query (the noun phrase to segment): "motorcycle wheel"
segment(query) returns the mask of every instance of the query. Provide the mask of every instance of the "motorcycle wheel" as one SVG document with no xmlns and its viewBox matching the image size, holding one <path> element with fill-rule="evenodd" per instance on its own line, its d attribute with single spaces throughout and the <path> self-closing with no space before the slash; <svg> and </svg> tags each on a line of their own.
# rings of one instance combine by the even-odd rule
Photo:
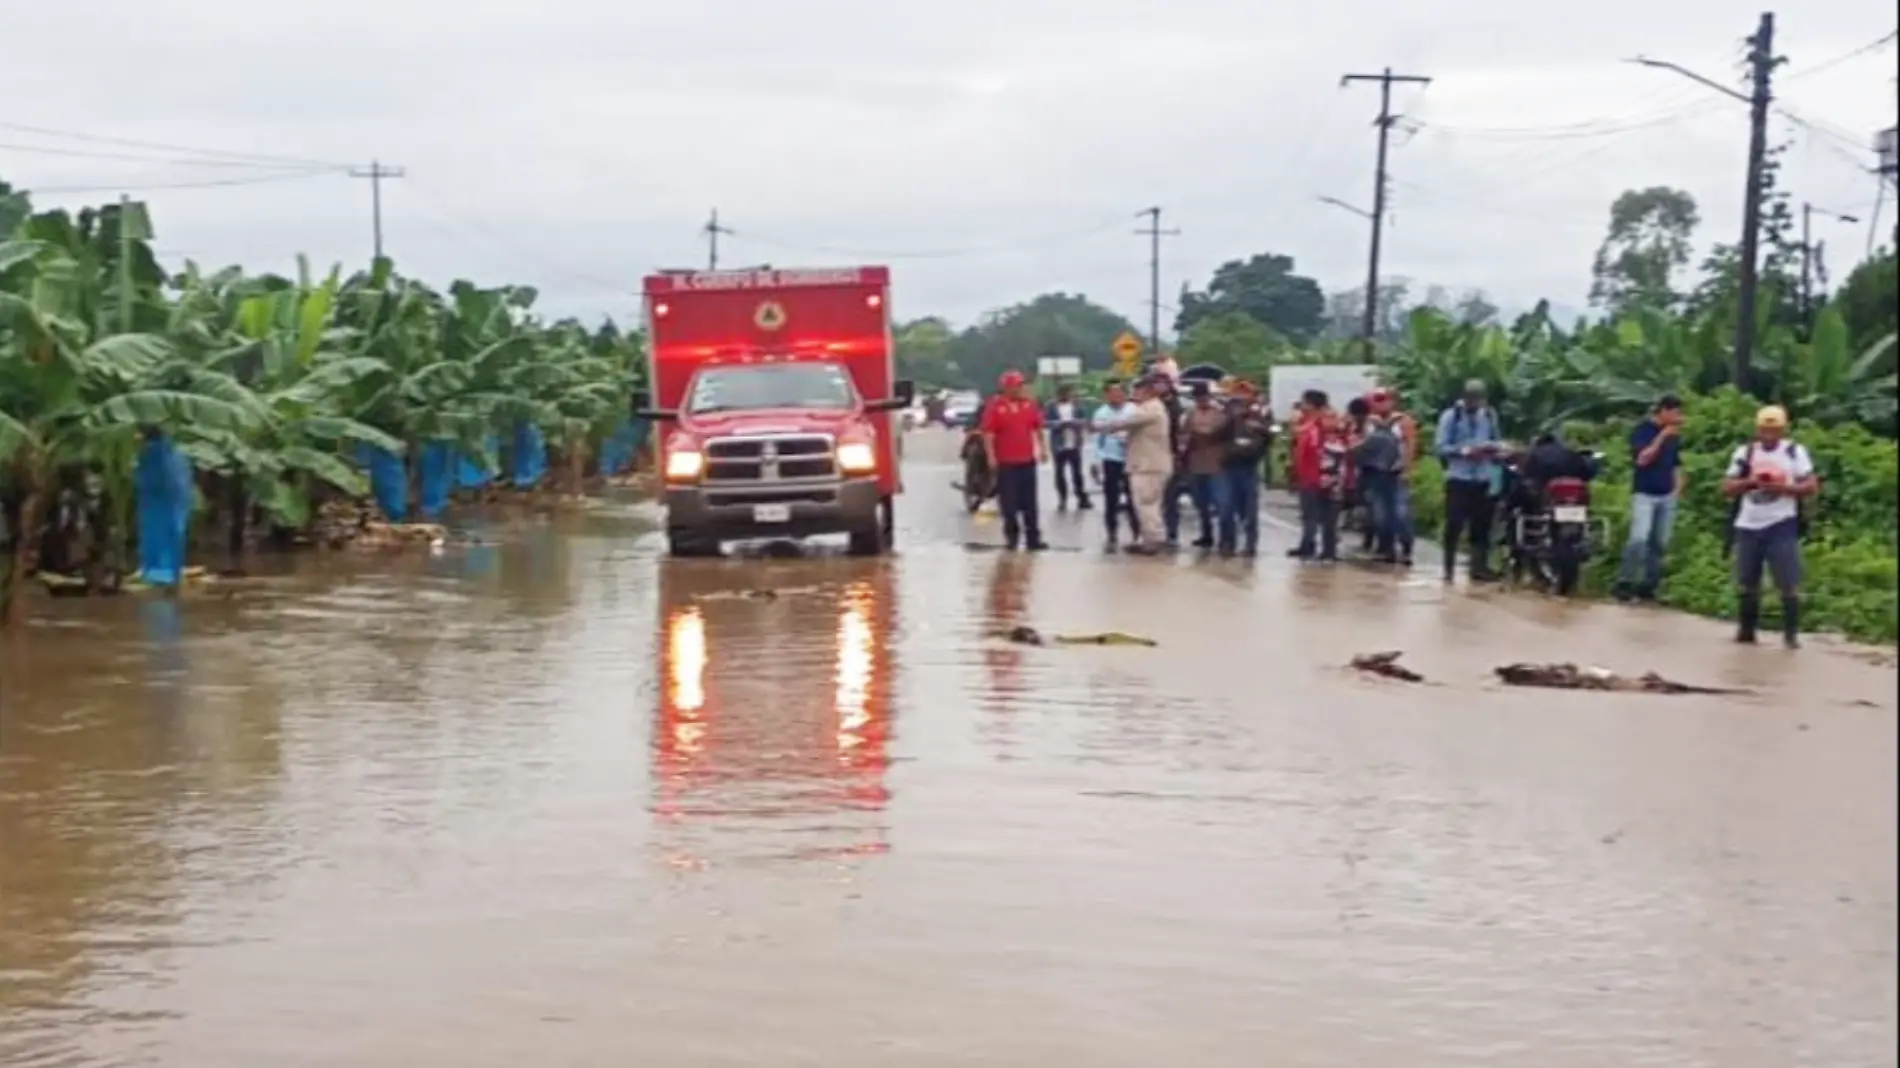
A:
<svg viewBox="0 0 1900 1068">
<path fill-rule="evenodd" d="M 1581 564 L 1573 560 L 1552 561 L 1549 566 L 1552 575 L 1554 592 L 1561 597 L 1573 596 L 1578 587 L 1581 575 Z"/>
</svg>

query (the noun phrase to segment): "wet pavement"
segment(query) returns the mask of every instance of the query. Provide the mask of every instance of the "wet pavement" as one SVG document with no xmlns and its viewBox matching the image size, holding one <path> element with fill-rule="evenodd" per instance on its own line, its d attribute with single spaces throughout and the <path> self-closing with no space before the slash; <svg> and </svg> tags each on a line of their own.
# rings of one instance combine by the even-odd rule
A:
<svg viewBox="0 0 1900 1068">
<path fill-rule="evenodd" d="M 895 558 L 665 562 L 649 506 L 629 501 L 511 531 L 497 544 L 419 555 L 302 561 L 286 575 L 170 602 L 44 603 L 32 628 L 0 639 L 0 1063 L 12 1068 L 342 1066 L 1191 1066 L 1263 1068 L 1869 1067 L 1896 1063 L 1896 673 L 1842 648 L 1734 650 L 1721 625 L 1653 611 L 1577 605 L 1283 560 L 1287 531 L 1272 525 L 1261 561 L 1101 559 L 1097 513 L 1050 519 L 1058 551 L 1032 558 L 965 549 L 997 538 L 995 519 L 960 514 L 949 435 L 915 434 Z M 1494 664 L 1560 659 L 1761 691 L 1752 697 L 1667 697 L 1505 690 L 1488 679 Z M 1050 633 L 1117 629 L 1158 638 L 1160 648 L 1020 648 L 985 636 L 1019 622 Z M 1352 676 L 1346 658 L 1396 648 L 1435 684 L 1409 687 Z"/>
</svg>

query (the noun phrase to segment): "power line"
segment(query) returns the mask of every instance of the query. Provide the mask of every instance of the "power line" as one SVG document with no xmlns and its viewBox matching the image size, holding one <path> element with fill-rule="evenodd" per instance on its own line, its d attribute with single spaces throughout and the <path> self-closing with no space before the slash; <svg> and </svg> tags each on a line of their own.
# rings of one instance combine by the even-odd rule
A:
<svg viewBox="0 0 1900 1068">
<path fill-rule="evenodd" d="M 213 149 L 84 133 L 19 123 L 0 121 L 0 129 L 33 134 L 67 140 L 178 153 L 258 163 L 337 169 L 345 169 L 348 165 L 335 162 L 288 156 L 257 153 L 242 153 Z"/>
<path fill-rule="evenodd" d="M 1150 338 L 1151 350 L 1155 358 L 1159 358 L 1162 351 L 1162 344 L 1159 325 L 1161 309 L 1160 290 L 1160 239 L 1164 236 L 1175 236 L 1181 234 L 1179 229 L 1163 230 L 1160 225 L 1162 207 L 1153 206 L 1136 213 L 1137 217 L 1147 216 L 1150 220 L 1148 228 L 1134 232 L 1150 238 Z"/>
<path fill-rule="evenodd" d="M 46 195 L 120 193 L 135 189 L 142 192 L 240 186 L 264 184 L 337 174 L 335 169 L 327 168 L 236 178 L 166 183 L 122 182 L 108 185 L 45 186 L 34 188 L 26 188 L 21 191 L 35 195 Z"/>
<path fill-rule="evenodd" d="M 438 215 L 437 226 L 452 236 L 460 229 L 496 251 L 537 262 L 548 274 L 560 275 L 579 283 L 623 293 L 630 290 L 629 283 L 624 279 L 616 280 L 578 270 L 545 255 L 540 251 L 501 235 L 498 231 L 455 209 L 449 199 L 417 179 L 409 178 L 409 185 L 433 199 L 416 202 L 414 206 L 428 214 Z"/>
<path fill-rule="evenodd" d="M 1434 122 L 1423 123 L 1426 129 L 1442 133 L 1462 136 L 1495 137 L 1507 139 L 1526 138 L 1605 136 L 1647 128 L 1679 119 L 1707 107 L 1709 100 L 1696 96 L 1660 106 L 1651 106 L 1598 116 L 1574 122 L 1523 126 L 1464 126 Z"/>
<path fill-rule="evenodd" d="M 1803 78 L 1816 74 L 1880 49 L 1896 41 L 1900 36 L 1900 30 L 1894 30 L 1873 41 L 1787 76 L 1784 81 Z"/>
<path fill-rule="evenodd" d="M 1379 74 L 1345 74 L 1341 80 L 1342 87 L 1356 82 L 1378 82 L 1381 90 L 1381 106 L 1376 122 L 1378 130 L 1374 197 L 1371 215 L 1371 231 L 1367 288 L 1363 327 L 1367 360 L 1371 358 L 1376 337 L 1380 255 L 1387 193 L 1387 165 L 1389 138 L 1394 119 L 1391 109 L 1391 92 L 1394 83 L 1428 85 L 1432 80 L 1427 76 L 1395 75 L 1389 66 Z"/>
<path fill-rule="evenodd" d="M 0 143 L 0 150 L 63 157 L 147 163 L 161 163 L 200 167 L 231 167 L 255 169 L 306 170 L 320 169 L 309 164 L 267 163 L 210 158 L 172 157 L 96 151 L 14 143 Z"/>
<path fill-rule="evenodd" d="M 1785 104 L 1774 105 L 1774 112 L 1796 124 L 1812 132 L 1834 140 L 1861 152 L 1868 151 L 1869 147 L 1864 138 L 1857 138 L 1822 120 L 1813 119 L 1795 111 Z"/>
<path fill-rule="evenodd" d="M 749 230 L 726 230 L 727 235 L 742 241 L 774 247 L 789 251 L 823 255 L 832 255 L 872 260 L 895 260 L 950 259 L 994 255 L 1033 250 L 1086 239 L 1124 225 L 1121 218 L 1092 227 L 1046 235 L 1042 237 L 958 248 L 901 250 L 856 248 L 786 241 Z"/>
<path fill-rule="evenodd" d="M 1520 142 L 1542 142 L 1584 140 L 1621 136 L 1630 133 L 1672 125 L 1722 104 L 1719 99 L 1704 98 L 1660 112 L 1643 119 L 1630 121 L 1622 125 L 1566 126 L 1543 128 L 1497 129 L 1490 130 L 1441 126 L 1426 124 L 1425 129 L 1448 137 Z"/>
</svg>

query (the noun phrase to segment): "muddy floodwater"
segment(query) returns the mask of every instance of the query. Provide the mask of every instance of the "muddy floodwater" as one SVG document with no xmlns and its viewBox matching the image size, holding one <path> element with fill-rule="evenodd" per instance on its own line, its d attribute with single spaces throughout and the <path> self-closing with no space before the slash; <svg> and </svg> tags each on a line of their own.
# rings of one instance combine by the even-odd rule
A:
<svg viewBox="0 0 1900 1068">
<path fill-rule="evenodd" d="M 284 575 L 168 600 L 39 604 L 32 627 L 0 639 L 0 1064 L 12 1068 L 315 1068 L 1128 1066 L 1132 1068 L 1855 1068 L 1896 1063 L 1896 725 L 1894 668 L 1818 639 L 1802 652 L 1732 648 L 1723 625 L 1655 611 L 1564 604 L 1346 568 L 1297 568 L 1276 520 L 1259 562 L 1103 559 L 1096 513 L 1048 519 L 1057 550 L 1029 559 L 965 547 L 1000 540 L 995 519 L 960 511 L 949 434 L 913 434 L 895 557 L 664 561 L 651 508 L 635 500 L 494 532 L 493 543 L 431 554 L 296 561 Z M 1489 669 L 1535 658 L 1756 690 L 1745 697 L 1669 697 L 1502 689 Z M 1116 629 L 1158 639 L 1159 648 L 1022 648 L 987 636 L 1020 623 L 1050 634 Z M 1353 653 L 1399 648 L 1431 684 L 1407 687 L 1342 670 Z"/>
</svg>

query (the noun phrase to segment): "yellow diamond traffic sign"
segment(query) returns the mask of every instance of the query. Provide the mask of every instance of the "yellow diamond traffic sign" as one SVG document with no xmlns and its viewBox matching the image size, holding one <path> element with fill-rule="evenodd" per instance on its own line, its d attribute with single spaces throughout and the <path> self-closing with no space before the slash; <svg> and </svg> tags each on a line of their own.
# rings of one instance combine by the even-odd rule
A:
<svg viewBox="0 0 1900 1068">
<path fill-rule="evenodd" d="M 1143 349 L 1142 341 L 1133 333 L 1124 332 L 1113 341 L 1112 351 L 1119 360 L 1126 362 L 1132 360 L 1140 355 Z"/>
<path fill-rule="evenodd" d="M 768 300 L 761 303 L 756 310 L 754 318 L 755 323 L 760 329 L 768 331 L 775 331 L 783 327 L 786 322 L 786 314 L 782 305 L 775 301 Z"/>
</svg>

